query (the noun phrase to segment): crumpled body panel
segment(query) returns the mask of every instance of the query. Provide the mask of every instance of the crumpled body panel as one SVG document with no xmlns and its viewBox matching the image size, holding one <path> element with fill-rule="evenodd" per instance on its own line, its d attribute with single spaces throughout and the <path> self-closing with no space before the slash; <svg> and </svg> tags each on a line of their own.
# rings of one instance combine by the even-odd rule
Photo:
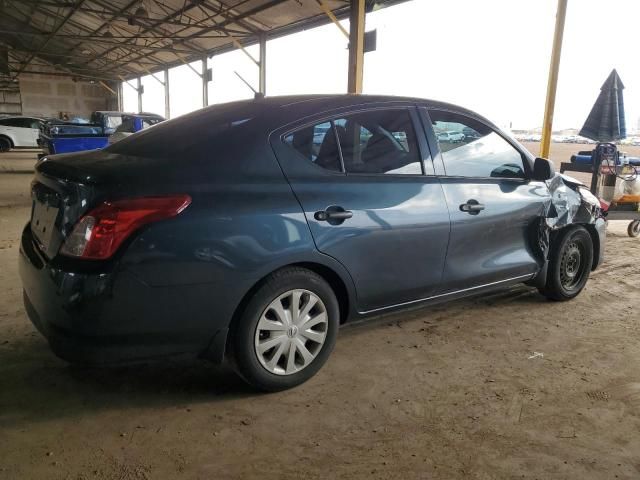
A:
<svg viewBox="0 0 640 480">
<path fill-rule="evenodd" d="M 550 229 L 555 230 L 574 223 L 587 224 L 594 224 L 598 218 L 602 218 L 603 215 L 599 200 L 580 182 L 568 176 L 561 174 L 557 174 L 550 180 L 546 182 L 549 189 L 551 196 L 545 212 L 545 218 L 546 224 Z"/>
</svg>

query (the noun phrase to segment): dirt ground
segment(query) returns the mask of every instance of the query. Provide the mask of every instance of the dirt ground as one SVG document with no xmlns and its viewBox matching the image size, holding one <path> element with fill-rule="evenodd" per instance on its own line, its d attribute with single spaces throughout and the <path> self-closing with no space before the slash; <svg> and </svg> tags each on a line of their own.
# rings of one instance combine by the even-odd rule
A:
<svg viewBox="0 0 640 480">
<path fill-rule="evenodd" d="M 522 286 L 493 295 L 385 317 L 341 329 L 334 354 L 319 374 L 306 384 L 291 391 L 268 395 L 252 393 L 229 369 L 201 363 L 162 363 L 114 369 L 81 368 L 57 359 L 25 317 L 16 263 L 19 234 L 29 215 L 29 174 L 0 173 L 0 450 L 0 479 L 242 479 L 251 478 L 460 479 L 638 479 L 640 470 L 640 240 L 626 237 L 626 222 L 610 222 L 606 260 L 577 299 L 567 303 L 546 302 L 535 290 Z"/>
</svg>

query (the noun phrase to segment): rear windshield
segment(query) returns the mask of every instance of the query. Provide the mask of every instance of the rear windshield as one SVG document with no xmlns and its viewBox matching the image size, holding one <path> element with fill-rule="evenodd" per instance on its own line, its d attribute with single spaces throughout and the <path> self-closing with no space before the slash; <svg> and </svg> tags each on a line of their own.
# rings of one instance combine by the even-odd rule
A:
<svg viewBox="0 0 640 480">
<path fill-rule="evenodd" d="M 206 108 L 174 119 L 162 122 L 119 141 L 106 148 L 107 152 L 143 157 L 167 157 L 204 154 L 211 151 L 222 139 L 226 139 L 242 126 L 250 125 L 256 113 L 255 105 L 250 102 L 234 102 Z"/>
</svg>

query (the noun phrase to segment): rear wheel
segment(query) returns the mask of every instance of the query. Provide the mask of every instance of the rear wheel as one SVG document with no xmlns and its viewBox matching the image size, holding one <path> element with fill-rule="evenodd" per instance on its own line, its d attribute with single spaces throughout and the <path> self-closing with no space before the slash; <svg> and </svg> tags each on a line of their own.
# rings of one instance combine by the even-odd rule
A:
<svg viewBox="0 0 640 480">
<path fill-rule="evenodd" d="M 4 137 L 0 137 L 0 152 L 6 152 L 10 150 L 12 146 L 11 142 L 8 138 Z"/>
<path fill-rule="evenodd" d="M 568 300 L 577 296 L 584 287 L 589 277 L 593 260 L 593 245 L 589 233 L 581 226 L 568 227 L 560 232 L 553 245 L 550 256 L 547 280 L 545 286 L 539 290 L 548 298 L 559 301 Z"/>
<path fill-rule="evenodd" d="M 640 236 L 640 220 L 633 220 L 628 226 L 627 232 L 630 237 L 636 237 Z"/>
<path fill-rule="evenodd" d="M 267 277 L 247 305 L 232 331 L 230 340 L 237 371 L 249 383 L 260 390 L 276 391 L 294 387 L 311 378 L 327 360 L 335 344 L 339 322 L 339 307 L 334 292 L 323 278 L 308 269 L 293 267 L 278 271 Z"/>
</svg>

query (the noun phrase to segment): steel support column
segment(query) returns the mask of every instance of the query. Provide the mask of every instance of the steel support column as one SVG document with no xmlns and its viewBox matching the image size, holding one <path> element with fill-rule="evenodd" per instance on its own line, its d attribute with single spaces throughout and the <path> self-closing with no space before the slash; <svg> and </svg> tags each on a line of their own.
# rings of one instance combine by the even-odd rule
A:
<svg viewBox="0 0 640 480">
<path fill-rule="evenodd" d="M 117 100 L 118 110 L 122 112 L 123 110 L 124 112 L 123 101 L 123 82 L 118 82 L 117 95 Z"/>
<path fill-rule="evenodd" d="M 208 58 L 205 54 L 202 59 L 202 72 L 201 76 L 202 84 L 202 106 L 207 108 L 208 104 Z"/>
<path fill-rule="evenodd" d="M 265 34 L 260 35 L 259 44 L 259 91 L 262 95 L 266 95 L 266 43 L 267 39 Z"/>
<path fill-rule="evenodd" d="M 348 93 L 362 93 L 363 77 L 364 51 L 365 13 L 365 0 L 351 0 L 350 5 L 350 24 L 349 47 L 348 82 Z"/>
<path fill-rule="evenodd" d="M 558 0 L 555 28 L 548 81 L 547 92 L 540 150 L 539 157 L 548 158 L 549 154 L 552 131 L 552 127 L 555 103 L 560 61 L 564 29 L 567 6 L 568 0 Z"/>
<path fill-rule="evenodd" d="M 138 113 L 142 112 L 142 90 L 141 77 L 137 77 L 137 86 L 138 106 Z"/>
<path fill-rule="evenodd" d="M 165 118 L 168 119 L 170 118 L 170 105 L 169 82 L 169 74 L 168 69 L 164 69 L 164 98 L 165 114 Z"/>
</svg>

